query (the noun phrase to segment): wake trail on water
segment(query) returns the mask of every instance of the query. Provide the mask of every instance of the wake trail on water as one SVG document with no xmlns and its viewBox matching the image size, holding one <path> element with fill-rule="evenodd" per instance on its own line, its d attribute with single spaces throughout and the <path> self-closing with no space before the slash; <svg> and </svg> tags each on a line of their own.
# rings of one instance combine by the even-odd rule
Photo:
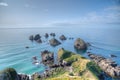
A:
<svg viewBox="0 0 120 80">
<path fill-rule="evenodd" d="M 112 51 L 116 52 L 120 52 L 120 48 L 119 50 L 117 46 L 108 44 L 95 42 L 90 42 L 91 45 L 92 43 L 91 47 L 103 50 Z M 99 44 L 103 46 L 104 47 L 99 47 L 99 45 Z M 95 46 L 96 44 L 97 46 Z M 107 47 L 108 47 L 108 48 L 107 49 Z M 110 47 L 110 48 L 109 49 L 109 47 Z M 97 44 L 98 44 L 98 45 L 97 45 Z"/>
</svg>

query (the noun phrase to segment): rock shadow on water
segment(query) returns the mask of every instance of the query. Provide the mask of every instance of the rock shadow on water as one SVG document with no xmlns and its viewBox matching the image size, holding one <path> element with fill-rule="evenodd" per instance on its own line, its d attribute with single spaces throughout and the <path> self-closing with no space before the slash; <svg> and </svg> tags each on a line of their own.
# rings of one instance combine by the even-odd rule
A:
<svg viewBox="0 0 120 80">
<path fill-rule="evenodd" d="M 86 53 L 87 49 L 83 50 L 76 49 L 74 46 L 74 48 L 75 52 L 79 54 L 81 54 L 81 55 Z"/>
</svg>

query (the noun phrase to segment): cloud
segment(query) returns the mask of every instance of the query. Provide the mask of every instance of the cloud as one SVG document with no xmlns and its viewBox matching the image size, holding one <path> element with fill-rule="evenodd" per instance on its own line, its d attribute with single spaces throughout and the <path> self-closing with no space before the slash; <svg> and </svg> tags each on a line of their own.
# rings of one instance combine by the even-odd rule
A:
<svg viewBox="0 0 120 80">
<path fill-rule="evenodd" d="M 113 6 L 106 8 L 105 7 L 105 11 L 120 11 L 120 5 L 118 6 Z"/>
<path fill-rule="evenodd" d="M 8 6 L 8 4 L 4 2 L 0 2 L 0 6 L 8 7 L 6 6 Z"/>
<path fill-rule="evenodd" d="M 25 4 L 26 9 L 27 8 L 31 6 L 29 4 Z"/>
<path fill-rule="evenodd" d="M 96 12 L 97 11 L 90 12 L 86 14 L 83 16 L 78 17 L 78 18 L 79 19 L 75 20 L 70 19 L 72 20 L 61 21 L 57 21 L 52 23 L 52 25 L 61 26 L 65 26 L 69 25 L 67 26 L 74 25 L 89 24 L 93 24 L 100 23 L 101 24 L 108 23 L 117 24 L 115 23 L 119 24 L 118 23 L 120 24 L 120 11 L 119 13 L 120 9 L 120 6 L 109 6 L 111 7 L 106 7 L 106 8 L 99 12 L 100 11 Z"/>
<path fill-rule="evenodd" d="M 32 9 L 37 7 L 30 4 L 29 5 L 28 3 L 23 6 L 26 8 L 31 8 Z"/>
<path fill-rule="evenodd" d="M 48 9 L 44 9 L 45 13 L 46 12 L 50 11 Z"/>
</svg>

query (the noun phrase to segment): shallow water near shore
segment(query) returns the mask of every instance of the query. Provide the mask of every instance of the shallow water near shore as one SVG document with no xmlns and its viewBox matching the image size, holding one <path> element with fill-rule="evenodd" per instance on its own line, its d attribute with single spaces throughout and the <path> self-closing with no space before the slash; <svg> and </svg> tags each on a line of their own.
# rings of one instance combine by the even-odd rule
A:
<svg viewBox="0 0 120 80">
<path fill-rule="evenodd" d="M 115 61 L 120 65 L 120 34 L 120 29 L 118 24 L 107 24 L 103 25 L 86 25 L 66 27 L 57 27 L 39 28 L 22 28 L 4 29 L 0 29 L 0 70 L 2 70 L 8 67 L 12 67 L 16 69 L 18 73 L 32 74 L 33 73 L 38 72 L 42 72 L 47 68 L 42 64 L 38 65 L 40 66 L 34 66 L 36 65 L 32 64 L 32 58 L 33 56 L 37 56 L 38 60 L 41 60 L 41 56 L 40 55 L 41 51 L 45 50 L 46 49 L 51 51 L 55 53 L 54 56 L 56 60 L 57 56 L 57 53 L 58 49 L 62 47 L 66 49 L 74 52 L 77 53 L 73 45 L 76 38 L 81 38 L 87 42 L 89 42 L 92 46 L 88 48 L 87 52 L 88 51 L 92 52 L 92 53 L 101 55 L 107 58 L 109 58 Z M 51 47 L 48 43 L 49 39 L 53 38 L 51 37 L 50 37 L 47 39 L 44 38 L 44 34 L 47 33 L 52 33 L 50 32 L 55 32 L 56 34 L 56 38 L 59 39 L 59 36 L 63 34 L 68 38 L 70 37 L 74 37 L 74 39 L 72 40 L 67 39 L 66 41 L 61 41 L 62 44 L 56 47 Z M 36 35 L 34 34 L 39 34 L 42 36 L 42 40 L 46 41 L 45 42 L 41 44 L 34 42 L 29 41 L 29 36 L 32 35 Z M 78 53 L 88 58 L 86 52 L 82 52 L 84 53 Z M 110 54 L 113 54 L 117 56 L 116 58 L 110 58 Z M 27 49 L 24 47 L 28 46 L 31 47 Z"/>
</svg>

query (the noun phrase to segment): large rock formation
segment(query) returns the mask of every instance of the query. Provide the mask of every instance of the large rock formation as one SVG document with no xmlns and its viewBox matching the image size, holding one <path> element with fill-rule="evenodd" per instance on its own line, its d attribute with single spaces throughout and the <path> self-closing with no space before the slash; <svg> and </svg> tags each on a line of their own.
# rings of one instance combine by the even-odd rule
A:
<svg viewBox="0 0 120 80">
<path fill-rule="evenodd" d="M 67 38 L 63 35 L 62 35 L 58 38 L 61 40 L 66 40 Z"/>
<path fill-rule="evenodd" d="M 42 59 L 42 63 L 46 65 L 53 64 L 54 60 L 54 53 L 51 52 L 47 50 L 45 50 L 41 52 Z"/>
<path fill-rule="evenodd" d="M 36 34 L 34 38 L 35 41 L 39 40 L 41 37 L 39 34 Z"/>
<path fill-rule="evenodd" d="M 79 37 L 74 43 L 74 47 L 79 50 L 83 50 L 87 49 L 86 43 L 81 39 Z"/>
<path fill-rule="evenodd" d="M 29 76 L 22 74 L 16 74 L 18 73 L 14 70 L 16 69 L 10 68 L 8 68 L 0 72 L 0 80 L 30 80 L 29 77 Z"/>
<path fill-rule="evenodd" d="M 119 78 L 120 78 L 120 66 L 116 66 L 118 65 L 113 61 L 109 59 L 105 58 L 101 56 L 96 55 L 94 54 L 88 53 L 88 55 L 100 68 L 106 73 L 112 77 Z"/>
<path fill-rule="evenodd" d="M 43 42 L 41 41 L 43 40 L 39 39 L 37 40 L 36 41 L 36 42 L 41 43 Z"/>
<path fill-rule="evenodd" d="M 60 44 L 61 44 L 57 39 L 53 38 L 50 40 L 49 41 L 50 45 L 52 46 L 56 46 Z"/>
</svg>

